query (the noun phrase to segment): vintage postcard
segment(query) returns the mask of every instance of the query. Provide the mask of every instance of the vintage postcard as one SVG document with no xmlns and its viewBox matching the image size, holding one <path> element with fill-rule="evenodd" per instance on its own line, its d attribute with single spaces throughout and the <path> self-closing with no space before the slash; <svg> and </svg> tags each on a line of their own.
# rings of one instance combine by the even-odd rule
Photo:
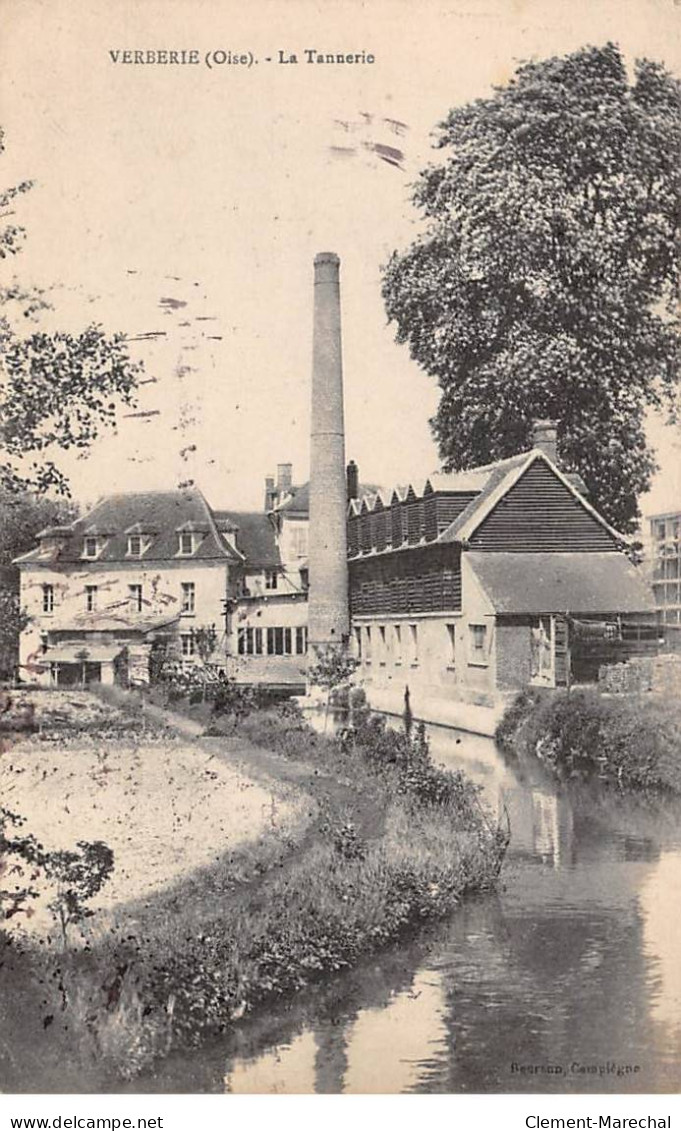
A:
<svg viewBox="0 0 681 1131">
<path fill-rule="evenodd" d="M 681 1087 L 681 425 L 678 244 L 681 191 L 681 8 L 676 0 L 338 0 L 322 5 L 306 0 L 0 0 L 0 441 L 0 903 L 0 1089 L 6 1093 L 448 1094 L 665 1095 Z"/>
</svg>

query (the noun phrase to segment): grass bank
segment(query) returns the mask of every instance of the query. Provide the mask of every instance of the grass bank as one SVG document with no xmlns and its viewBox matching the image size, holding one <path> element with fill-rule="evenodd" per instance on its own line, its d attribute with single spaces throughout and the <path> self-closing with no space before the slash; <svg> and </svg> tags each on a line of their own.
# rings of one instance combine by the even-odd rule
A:
<svg viewBox="0 0 681 1131">
<path fill-rule="evenodd" d="M 507 752 L 514 754 L 530 753 L 538 757 L 559 776 L 566 778 L 596 776 L 621 787 L 666 790 L 681 793 L 681 704 L 676 700 L 645 696 L 619 697 L 602 696 L 596 690 L 580 689 L 567 693 L 550 693 L 533 690 L 521 693 L 506 713 L 497 730 L 496 741 Z"/>
<path fill-rule="evenodd" d="M 253 713 L 241 721 L 235 736 L 209 739 L 216 753 L 236 751 L 243 762 L 269 751 L 270 764 L 279 763 L 284 780 L 297 779 L 314 797 L 317 813 L 301 842 L 274 845 L 271 838 L 241 854 L 234 853 L 150 901 L 120 909 L 104 936 L 94 931 L 87 947 L 56 953 L 6 942 L 5 967 L 22 1036 L 23 1075 L 35 1090 L 36 1075 L 46 1081 L 53 1064 L 60 1091 L 65 1088 L 64 1060 L 78 1079 L 70 1082 L 74 1090 L 113 1088 L 119 1078 L 136 1074 L 173 1049 L 190 1047 L 224 1031 L 264 1004 L 301 991 L 412 933 L 424 922 L 448 915 L 467 893 L 494 887 L 507 841 L 481 805 L 477 789 L 461 775 L 435 768 L 422 738 L 387 731 L 382 721 L 366 717 L 356 730 L 338 739 L 315 734 L 297 714 L 285 709 Z M 15 1077 L 14 1089 L 24 1090 Z"/>
</svg>

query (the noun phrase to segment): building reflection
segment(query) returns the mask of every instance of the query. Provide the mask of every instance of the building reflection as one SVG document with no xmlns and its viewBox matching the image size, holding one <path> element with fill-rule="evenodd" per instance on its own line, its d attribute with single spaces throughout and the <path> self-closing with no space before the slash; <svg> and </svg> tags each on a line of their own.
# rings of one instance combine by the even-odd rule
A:
<svg viewBox="0 0 681 1131">
<path fill-rule="evenodd" d="M 348 1094 L 401 1093 L 415 1089 L 439 1045 L 444 1047 L 446 1033 L 443 1017 L 445 1000 L 441 977 L 437 971 L 420 971 L 407 989 L 395 994 L 386 1004 L 362 1010 L 355 1019 L 338 1018 L 315 1025 L 287 1043 L 253 1059 L 236 1059 L 225 1078 L 226 1090 L 232 1093 L 344 1093 Z"/>
<path fill-rule="evenodd" d="M 643 920 L 643 939 L 645 951 L 651 962 L 650 1012 L 654 1021 L 665 1027 L 666 1039 L 674 1044 L 677 1054 L 681 1045 L 681 849 L 662 851 L 654 869 L 641 886 L 639 897 Z"/>
</svg>

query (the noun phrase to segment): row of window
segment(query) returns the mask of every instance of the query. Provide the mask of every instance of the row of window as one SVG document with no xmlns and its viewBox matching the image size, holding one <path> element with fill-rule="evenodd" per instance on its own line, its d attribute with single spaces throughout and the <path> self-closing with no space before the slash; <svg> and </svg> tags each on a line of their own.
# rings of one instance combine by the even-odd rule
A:
<svg viewBox="0 0 681 1131">
<path fill-rule="evenodd" d="M 150 539 L 146 538 L 141 534 L 129 534 L 127 542 L 127 557 L 138 558 L 142 557 L 151 544 Z M 90 560 L 98 558 L 105 544 L 105 539 L 97 535 L 84 536 L 82 557 Z M 178 533 L 178 546 L 177 553 L 181 556 L 189 556 L 193 555 L 198 545 L 198 536 L 192 532 L 183 531 Z"/>
<path fill-rule="evenodd" d="M 182 582 L 181 587 L 181 612 L 186 615 L 195 613 L 196 607 L 196 601 L 195 582 Z M 138 613 L 142 612 L 144 605 L 144 592 L 142 584 L 137 583 L 128 585 L 128 606 L 131 611 Z M 55 604 L 55 587 L 51 584 L 43 584 L 42 589 L 42 612 L 47 613 L 53 613 Z M 85 607 L 87 612 L 91 613 L 97 611 L 99 591 L 97 585 L 90 584 L 85 586 Z"/>
<path fill-rule="evenodd" d="M 237 646 L 239 655 L 301 655 L 307 652 L 307 629 L 304 625 L 295 627 L 276 627 L 258 628 L 240 627 L 238 631 Z"/>
<path fill-rule="evenodd" d="M 396 666 L 405 662 L 413 666 L 419 664 L 419 624 L 399 624 L 356 627 L 354 631 L 357 658 L 366 665 L 375 662 L 384 666 L 390 658 Z M 483 665 L 487 663 L 488 649 L 488 627 L 483 624 L 469 624 L 468 629 L 468 663 Z M 456 662 L 456 624 L 446 624 L 448 651 L 448 666 L 453 667 Z"/>
</svg>

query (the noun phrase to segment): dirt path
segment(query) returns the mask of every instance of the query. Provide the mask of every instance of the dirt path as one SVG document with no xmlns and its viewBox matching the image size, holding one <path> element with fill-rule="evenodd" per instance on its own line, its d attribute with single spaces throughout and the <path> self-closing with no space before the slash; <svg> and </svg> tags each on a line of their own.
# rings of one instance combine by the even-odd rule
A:
<svg viewBox="0 0 681 1131">
<path fill-rule="evenodd" d="M 261 844 L 248 845 L 235 855 L 228 851 L 208 870 L 181 878 L 171 892 L 158 893 L 165 914 L 175 905 L 189 921 L 194 915 L 199 922 L 204 916 L 207 903 L 224 912 L 227 905 L 235 912 L 242 903 L 265 899 L 270 877 L 284 875 L 314 844 L 327 839 L 329 819 L 335 824 L 352 822 L 358 836 L 367 841 L 379 837 L 383 831 L 384 814 L 376 800 L 349 778 L 339 777 L 336 769 L 328 772 L 303 760 L 286 758 L 256 745 L 242 735 L 204 736 L 205 725 L 171 710 L 147 703 L 144 708 L 154 719 L 185 737 L 192 737 L 198 748 L 235 772 L 277 792 L 283 798 L 297 799 L 304 814 L 294 835 L 283 835 L 277 840 L 277 813 L 273 810 L 270 831 L 275 834 L 264 852 Z M 125 909 L 133 922 L 153 914 L 154 899 L 146 900 L 144 910 L 132 904 Z M 305 814 L 305 799 L 309 807 Z"/>
<path fill-rule="evenodd" d="M 337 771 L 326 772 L 302 760 L 291 760 L 255 745 L 240 734 L 204 738 L 206 725 L 172 710 L 145 702 L 143 709 L 150 717 L 184 736 L 201 740 L 202 747 L 211 749 L 216 756 L 229 762 L 243 772 L 251 772 L 258 779 L 274 780 L 303 790 L 311 795 L 318 803 L 333 802 L 335 811 L 345 804 L 352 810 L 355 823 L 359 822 L 358 833 L 369 839 L 380 834 L 382 825 L 377 826 L 376 802 L 363 796 L 349 779 L 338 778 Z"/>
</svg>

